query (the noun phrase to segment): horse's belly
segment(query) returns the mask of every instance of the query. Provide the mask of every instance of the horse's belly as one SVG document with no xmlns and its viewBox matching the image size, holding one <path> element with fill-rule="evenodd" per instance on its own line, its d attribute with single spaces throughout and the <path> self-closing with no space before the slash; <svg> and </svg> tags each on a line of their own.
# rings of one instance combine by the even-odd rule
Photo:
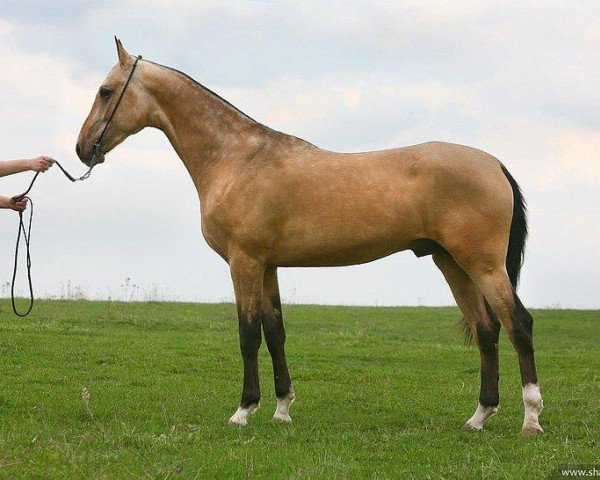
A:
<svg viewBox="0 0 600 480">
<path fill-rule="evenodd" d="M 280 266 L 340 266 L 366 263 L 409 248 L 414 239 L 411 233 L 401 233 L 392 225 L 385 225 L 380 228 L 369 228 L 357 224 L 344 228 L 310 228 L 310 225 L 294 231 L 287 230 L 278 240 L 271 251 L 270 258 L 271 263 Z"/>
<path fill-rule="evenodd" d="M 370 262 L 408 248 L 407 247 L 389 248 L 349 249 L 324 249 L 322 248 L 318 251 L 305 251 L 297 250 L 294 252 L 282 252 L 276 255 L 268 262 L 275 266 L 288 267 L 309 267 L 332 266 L 340 266 L 355 265 Z"/>
</svg>

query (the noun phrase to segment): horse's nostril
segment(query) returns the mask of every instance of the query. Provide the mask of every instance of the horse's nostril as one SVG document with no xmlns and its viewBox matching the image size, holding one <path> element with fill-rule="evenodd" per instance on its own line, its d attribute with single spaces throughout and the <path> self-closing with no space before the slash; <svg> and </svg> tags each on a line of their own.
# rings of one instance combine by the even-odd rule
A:
<svg viewBox="0 0 600 480">
<path fill-rule="evenodd" d="M 76 146 L 76 153 L 78 157 L 81 157 L 81 149 L 79 143 L 77 143 Z"/>
</svg>

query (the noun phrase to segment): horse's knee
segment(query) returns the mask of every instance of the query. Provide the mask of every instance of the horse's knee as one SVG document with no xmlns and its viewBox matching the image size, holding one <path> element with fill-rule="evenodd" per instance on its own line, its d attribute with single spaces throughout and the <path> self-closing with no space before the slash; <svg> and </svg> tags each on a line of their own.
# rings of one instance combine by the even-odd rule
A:
<svg viewBox="0 0 600 480">
<path fill-rule="evenodd" d="M 281 314 L 276 310 L 272 313 L 265 313 L 263 316 L 262 325 L 268 350 L 272 353 L 276 352 L 280 348 L 285 344 L 286 336 Z"/>
<path fill-rule="evenodd" d="M 251 356 L 255 355 L 259 348 L 262 340 L 260 325 L 259 321 L 245 315 L 240 315 L 239 326 L 240 348 L 243 356 Z"/>
</svg>

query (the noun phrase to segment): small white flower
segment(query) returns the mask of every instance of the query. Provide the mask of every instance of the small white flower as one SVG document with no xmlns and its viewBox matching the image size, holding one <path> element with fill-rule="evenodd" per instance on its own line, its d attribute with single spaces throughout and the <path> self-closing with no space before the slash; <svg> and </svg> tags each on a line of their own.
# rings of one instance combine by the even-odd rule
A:
<svg viewBox="0 0 600 480">
<path fill-rule="evenodd" d="M 84 403 L 88 406 L 90 398 L 90 394 L 87 388 L 85 387 L 83 387 L 81 393 L 81 397 Z"/>
</svg>

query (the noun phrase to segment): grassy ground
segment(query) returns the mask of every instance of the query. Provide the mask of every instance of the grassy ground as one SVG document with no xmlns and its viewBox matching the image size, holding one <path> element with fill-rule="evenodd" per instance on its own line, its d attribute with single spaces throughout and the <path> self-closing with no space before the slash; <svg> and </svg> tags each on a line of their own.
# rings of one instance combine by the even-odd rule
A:
<svg viewBox="0 0 600 480">
<path fill-rule="evenodd" d="M 501 411 L 480 434 L 461 432 L 461 425 L 473 412 L 477 400 L 479 359 L 476 348 L 465 348 L 454 325 L 459 313 L 454 308 L 374 308 L 291 306 L 284 309 L 288 335 L 288 356 L 298 398 L 292 409 L 293 424 L 288 426 L 271 423 L 275 403 L 269 359 L 263 344 L 261 351 L 262 406 L 245 429 L 227 427 L 226 421 L 236 407 L 240 392 L 241 372 L 234 306 L 156 303 L 134 304 L 95 302 L 39 302 L 28 319 L 12 317 L 8 301 L 0 301 L 0 478 L 129 478 L 247 478 L 543 478 L 559 464 L 600 464 L 600 313 L 588 311 L 534 311 L 538 368 L 546 407 L 540 420 L 547 432 L 538 438 L 520 438 L 522 408 L 516 357 L 503 333 L 501 341 Z M 87 408 L 80 393 L 85 386 L 90 396 Z"/>
</svg>

